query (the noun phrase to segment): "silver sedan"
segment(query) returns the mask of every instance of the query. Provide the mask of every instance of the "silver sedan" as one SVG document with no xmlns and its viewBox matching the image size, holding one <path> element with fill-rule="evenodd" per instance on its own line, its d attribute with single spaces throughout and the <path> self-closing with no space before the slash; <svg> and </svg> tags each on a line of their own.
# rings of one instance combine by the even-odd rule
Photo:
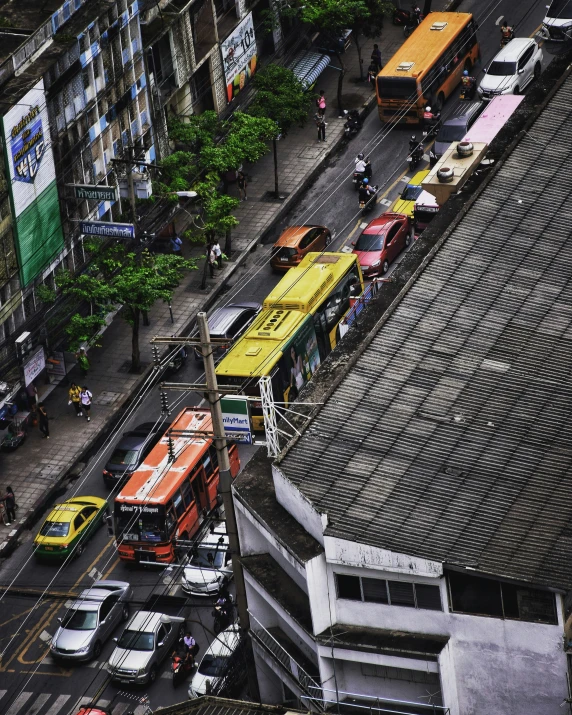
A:
<svg viewBox="0 0 572 715">
<path fill-rule="evenodd" d="M 95 582 L 91 588 L 83 591 L 71 605 L 63 618 L 59 619 L 60 624 L 50 644 L 50 653 L 55 660 L 84 661 L 99 657 L 103 644 L 112 634 L 118 624 L 127 620 L 129 616 L 129 600 L 133 594 L 129 583 L 121 581 L 102 580 Z"/>
</svg>

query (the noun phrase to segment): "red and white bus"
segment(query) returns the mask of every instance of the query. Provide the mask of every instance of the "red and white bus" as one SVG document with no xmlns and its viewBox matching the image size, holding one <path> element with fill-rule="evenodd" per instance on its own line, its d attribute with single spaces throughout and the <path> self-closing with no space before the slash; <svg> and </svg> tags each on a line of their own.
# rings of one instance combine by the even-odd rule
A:
<svg viewBox="0 0 572 715">
<path fill-rule="evenodd" d="M 219 481 L 218 459 L 212 435 L 212 421 L 210 410 L 187 407 L 180 413 L 145 460 L 133 474 L 115 499 L 114 510 L 114 527 L 119 558 L 127 562 L 170 563 L 175 560 L 175 541 L 189 539 L 195 534 L 206 515 L 218 505 L 217 492 Z M 232 478 L 239 472 L 239 459 L 236 445 L 231 445 L 229 451 Z M 171 434 L 171 449 L 168 443 Z"/>
</svg>

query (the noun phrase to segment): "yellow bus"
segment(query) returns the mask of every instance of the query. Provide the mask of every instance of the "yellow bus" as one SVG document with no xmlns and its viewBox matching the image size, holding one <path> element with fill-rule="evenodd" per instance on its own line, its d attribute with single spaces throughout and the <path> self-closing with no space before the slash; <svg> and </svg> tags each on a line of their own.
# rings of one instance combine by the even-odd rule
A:
<svg viewBox="0 0 572 715">
<path fill-rule="evenodd" d="M 376 84 L 379 116 L 382 122 L 413 124 L 421 124 L 425 106 L 430 105 L 433 112 L 440 112 L 444 102 L 460 82 L 464 70 L 471 71 L 479 56 L 476 23 L 471 13 L 431 12 L 426 17 L 377 75 Z"/>
<path fill-rule="evenodd" d="M 297 267 L 290 269 L 263 303 L 263 310 L 243 336 L 236 342 L 217 366 L 216 371 L 220 385 L 241 385 L 243 394 L 259 397 L 258 381 L 261 376 L 271 376 L 275 402 L 289 403 L 295 400 L 301 388 L 312 376 L 322 361 L 339 341 L 339 324 L 350 309 L 352 296 L 358 297 L 363 291 L 363 279 L 357 258 L 354 254 L 338 253 L 308 253 Z M 256 432 L 264 429 L 261 403 L 254 401 L 251 405 L 252 426 Z"/>
</svg>

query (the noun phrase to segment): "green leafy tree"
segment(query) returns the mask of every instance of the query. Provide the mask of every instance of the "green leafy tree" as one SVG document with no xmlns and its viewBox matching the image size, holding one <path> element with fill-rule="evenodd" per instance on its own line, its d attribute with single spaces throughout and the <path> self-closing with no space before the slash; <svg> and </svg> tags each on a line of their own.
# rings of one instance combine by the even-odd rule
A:
<svg viewBox="0 0 572 715">
<path fill-rule="evenodd" d="M 312 100 L 292 70 L 278 64 L 269 64 L 256 74 L 253 81 L 257 91 L 256 96 L 249 108 L 249 113 L 256 117 L 264 117 L 273 121 L 283 136 L 294 124 L 305 122 L 308 116 Z M 277 135 L 272 138 L 273 146 L 275 185 L 275 197 L 279 198 L 279 175 L 278 168 Z"/>
<path fill-rule="evenodd" d="M 395 4 L 386 0 L 369 0 L 368 5 L 369 17 L 366 18 L 358 17 L 352 28 L 353 29 L 352 38 L 357 50 L 360 72 L 360 79 L 364 79 L 363 69 L 362 48 L 362 37 L 372 40 L 379 40 L 383 26 L 385 16 L 392 16 L 395 9 Z"/>
<path fill-rule="evenodd" d="M 154 255 L 145 250 L 139 253 L 129 249 L 122 243 L 104 243 L 95 237 L 85 241 L 85 248 L 93 257 L 88 271 L 79 275 L 63 272 L 58 275 L 58 283 L 65 295 L 72 295 L 92 305 L 93 314 L 86 317 L 76 314 L 72 316 L 67 331 L 74 348 L 80 343 L 91 338 L 105 322 L 103 316 L 115 307 L 123 306 L 122 315 L 132 328 L 132 372 L 138 372 L 141 368 L 139 337 L 140 320 L 143 313 L 149 311 L 157 300 L 170 301 L 175 287 L 179 284 L 186 270 L 196 269 L 196 263 L 175 255 Z"/>
</svg>

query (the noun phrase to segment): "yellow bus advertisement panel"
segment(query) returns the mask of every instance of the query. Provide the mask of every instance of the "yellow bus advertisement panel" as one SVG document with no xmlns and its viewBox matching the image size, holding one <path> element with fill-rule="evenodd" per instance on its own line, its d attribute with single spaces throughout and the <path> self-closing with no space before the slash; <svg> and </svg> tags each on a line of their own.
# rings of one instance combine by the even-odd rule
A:
<svg viewBox="0 0 572 715">
<path fill-rule="evenodd" d="M 479 56 L 476 23 L 471 13 L 431 12 L 426 17 L 377 75 L 376 88 L 380 121 L 387 123 L 418 124 L 422 122 L 425 106 L 431 106 L 433 113 L 441 111 L 444 102 L 460 83 L 464 69 L 470 72 Z"/>
</svg>

